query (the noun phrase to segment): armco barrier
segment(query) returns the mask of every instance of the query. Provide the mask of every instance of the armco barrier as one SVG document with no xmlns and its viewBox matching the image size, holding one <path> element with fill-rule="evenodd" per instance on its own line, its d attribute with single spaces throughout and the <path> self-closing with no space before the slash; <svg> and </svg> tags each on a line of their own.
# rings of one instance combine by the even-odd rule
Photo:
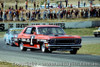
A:
<svg viewBox="0 0 100 67">
<path fill-rule="evenodd" d="M 66 25 L 65 24 L 66 28 L 85 28 L 93 26 L 92 25 L 92 21 L 86 21 L 84 22 L 73 22 L 65 23 Z"/>
<path fill-rule="evenodd" d="M 26 23 L 20 22 L 15 22 L 7 23 L 5 22 L 6 23 L 1 23 L 0 21 L 0 30 L 6 30 L 10 28 L 23 28 L 29 25 L 57 25 L 63 28 L 82 28 L 93 27 L 100 26 L 100 21 L 86 21 L 84 22 L 57 22 L 43 23 L 44 22 L 39 23 L 35 23 L 33 22 L 34 23 L 30 23 L 24 22 Z"/>
<path fill-rule="evenodd" d="M 25 23 L 21 22 L 23 23 L 19 22 L 21 23 L 17 22 L 13 22 L 15 23 L 0 23 L 0 30 L 6 30 L 10 28 L 23 28 L 29 25 L 57 25 L 63 28 L 66 28 L 65 23 Z"/>
<path fill-rule="evenodd" d="M 92 21 L 92 27 L 100 27 L 100 21 Z"/>
</svg>

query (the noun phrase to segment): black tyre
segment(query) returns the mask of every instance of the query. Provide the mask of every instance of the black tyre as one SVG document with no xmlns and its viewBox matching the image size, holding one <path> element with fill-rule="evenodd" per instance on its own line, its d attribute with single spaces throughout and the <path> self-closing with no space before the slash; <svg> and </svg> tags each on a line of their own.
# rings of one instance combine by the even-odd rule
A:
<svg viewBox="0 0 100 67">
<path fill-rule="evenodd" d="M 69 52 L 71 53 L 69 54 L 77 54 L 77 50 L 73 50 Z"/>
<path fill-rule="evenodd" d="M 14 46 L 14 42 L 13 44 L 10 40 L 10 44 L 8 45 L 13 46 Z"/>
<path fill-rule="evenodd" d="M 48 53 L 49 52 L 47 48 L 46 48 L 44 44 L 41 46 L 41 51 L 44 53 Z"/>
<path fill-rule="evenodd" d="M 27 48 L 23 46 L 23 43 L 20 43 L 20 47 L 19 45 L 21 51 L 27 51 Z"/>
<path fill-rule="evenodd" d="M 30 51 L 35 51 L 35 49 L 31 48 Z"/>
<path fill-rule="evenodd" d="M 44 43 L 41 47 L 41 51 L 44 53 L 52 53 L 52 50 L 48 50 L 45 46 Z"/>
<path fill-rule="evenodd" d="M 49 51 L 47 52 L 52 53 L 52 50 L 49 50 L 51 51 Z"/>
<path fill-rule="evenodd" d="M 93 36 L 98 37 L 98 35 L 96 34 Z"/>
<path fill-rule="evenodd" d="M 4 39 L 5 45 L 9 45 L 10 44 L 6 43 L 6 39 Z"/>
</svg>

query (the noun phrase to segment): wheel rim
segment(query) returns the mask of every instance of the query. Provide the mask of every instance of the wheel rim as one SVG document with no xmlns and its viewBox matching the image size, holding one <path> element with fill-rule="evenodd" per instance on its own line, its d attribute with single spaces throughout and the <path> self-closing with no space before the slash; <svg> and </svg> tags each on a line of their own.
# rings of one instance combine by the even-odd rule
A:
<svg viewBox="0 0 100 67">
<path fill-rule="evenodd" d="M 23 50 L 23 44 L 21 42 L 20 47 L 20 49 Z"/>
<path fill-rule="evenodd" d="M 46 46 L 42 45 L 42 52 L 45 52 L 45 47 Z"/>
</svg>

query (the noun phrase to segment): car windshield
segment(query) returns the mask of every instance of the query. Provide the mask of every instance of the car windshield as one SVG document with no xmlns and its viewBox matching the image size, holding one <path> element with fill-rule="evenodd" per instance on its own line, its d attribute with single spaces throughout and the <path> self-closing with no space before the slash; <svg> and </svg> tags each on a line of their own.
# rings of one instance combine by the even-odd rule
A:
<svg viewBox="0 0 100 67">
<path fill-rule="evenodd" d="M 18 34 L 22 31 L 11 31 L 11 34 Z"/>
<path fill-rule="evenodd" d="M 64 35 L 65 34 L 62 28 L 58 27 L 39 27 L 38 30 L 39 34 L 50 35 Z"/>
</svg>

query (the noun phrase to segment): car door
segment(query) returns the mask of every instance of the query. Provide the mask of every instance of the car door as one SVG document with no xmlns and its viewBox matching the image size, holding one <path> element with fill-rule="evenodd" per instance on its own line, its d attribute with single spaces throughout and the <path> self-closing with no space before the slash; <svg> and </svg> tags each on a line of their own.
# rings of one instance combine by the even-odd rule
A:
<svg viewBox="0 0 100 67">
<path fill-rule="evenodd" d="M 22 40 L 24 45 L 29 46 L 30 46 L 31 42 L 31 37 L 35 35 L 33 34 L 36 30 L 36 28 L 34 27 L 27 27 L 25 31 L 22 36 Z M 34 31 L 34 32 L 33 33 L 33 31 Z"/>
</svg>

